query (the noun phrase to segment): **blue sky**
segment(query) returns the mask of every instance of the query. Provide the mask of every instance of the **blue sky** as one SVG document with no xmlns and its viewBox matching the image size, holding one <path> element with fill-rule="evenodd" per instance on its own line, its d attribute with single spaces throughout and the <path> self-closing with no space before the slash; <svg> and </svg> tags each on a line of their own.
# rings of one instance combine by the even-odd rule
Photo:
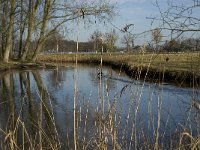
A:
<svg viewBox="0 0 200 150">
<path fill-rule="evenodd" d="M 117 28 L 121 29 L 125 27 L 128 24 L 134 24 L 134 28 L 133 25 L 129 30 L 130 32 L 134 34 L 143 32 L 154 28 L 159 26 L 159 22 L 155 23 L 152 25 L 150 19 L 146 18 L 151 17 L 159 16 L 158 8 L 157 8 L 153 5 L 155 2 L 155 0 L 110 0 L 111 3 L 116 4 L 117 8 L 118 15 L 113 18 L 112 24 L 108 23 L 108 22 L 105 24 L 101 23 L 103 24 L 96 23 L 98 24 L 90 25 L 87 29 L 86 27 L 85 29 L 83 24 L 81 24 L 79 38 L 80 41 L 88 41 L 89 38 L 92 33 L 96 30 L 98 30 L 104 33 L 107 32 L 111 31 L 112 29 L 116 29 L 117 33 L 118 33 L 119 39 L 117 42 L 118 47 L 119 46 L 123 46 L 122 41 L 121 43 L 122 39 L 123 33 L 117 30 Z M 149 33 L 145 34 L 141 37 L 135 40 L 135 44 L 143 44 L 151 39 L 151 34 Z M 175 3 L 187 5 L 192 3 L 194 1 L 190 0 L 173 0 L 176 2 Z M 167 7 L 167 1 L 169 0 L 158 0 L 159 5 L 162 9 L 166 9 Z M 77 38 L 73 37 L 77 34 L 75 34 L 72 36 L 68 38 L 75 40 Z"/>
<path fill-rule="evenodd" d="M 118 0 L 112 0 L 116 2 L 117 2 L 118 6 L 119 16 L 117 16 L 113 22 L 113 24 L 114 24 L 120 28 L 122 28 L 127 24 L 134 24 L 134 27 L 130 28 L 130 32 L 135 34 L 136 33 L 140 33 L 144 31 L 152 29 L 153 27 L 151 24 L 151 20 L 147 19 L 147 17 L 152 17 L 156 16 L 158 12 L 157 10 L 158 9 L 154 7 L 152 3 L 152 0 L 126 0 L 122 1 Z M 139 44 L 140 44 L 144 43 L 141 41 L 145 41 L 149 39 L 149 35 L 143 35 L 145 36 L 141 38 L 136 40 L 135 42 Z"/>
</svg>

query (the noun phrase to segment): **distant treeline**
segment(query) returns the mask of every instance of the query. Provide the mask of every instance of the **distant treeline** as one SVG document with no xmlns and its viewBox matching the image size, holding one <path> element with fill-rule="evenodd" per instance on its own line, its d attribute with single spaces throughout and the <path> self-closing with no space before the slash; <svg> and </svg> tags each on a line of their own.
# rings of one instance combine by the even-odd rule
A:
<svg viewBox="0 0 200 150">
<path fill-rule="evenodd" d="M 50 52 L 48 53 L 57 52 L 76 52 L 77 50 L 77 42 L 72 40 L 58 39 L 60 40 L 50 39 L 46 41 L 41 51 L 42 53 L 45 52 Z M 80 42 L 78 43 L 79 47 L 79 52 L 90 52 L 94 51 L 94 46 L 93 42 Z M 37 45 L 37 41 L 32 41 L 30 44 L 30 51 L 35 49 Z M 14 46 L 14 52 L 18 53 L 18 42 L 16 42 Z"/>
<path fill-rule="evenodd" d="M 61 39 L 63 40 L 58 40 L 58 41 L 50 39 L 51 40 L 47 40 L 44 47 L 44 52 L 58 52 L 56 51 L 61 52 L 76 52 L 77 50 L 77 42 L 72 40 L 67 40 Z M 93 42 L 79 42 L 78 44 L 79 48 L 79 52 L 89 52 L 94 51 L 94 49 Z"/>
<path fill-rule="evenodd" d="M 164 52 L 172 52 L 191 51 L 199 51 L 200 49 L 200 40 L 198 39 L 191 38 L 180 41 L 181 40 L 176 40 L 166 41 L 164 44 L 160 45 L 159 46 L 159 50 L 161 50 Z M 45 43 L 43 48 L 41 52 L 51 53 L 60 52 L 76 52 L 77 50 L 77 42 L 72 40 L 69 40 L 61 38 L 57 39 L 53 38 L 52 39 L 48 39 Z M 92 52 L 101 51 L 101 48 L 97 50 L 96 48 L 95 50 L 95 45 L 96 43 L 92 41 L 87 41 L 89 42 L 79 42 L 78 44 L 79 48 L 79 52 Z M 131 52 L 140 53 L 143 46 L 140 46 L 138 45 L 131 48 L 130 48 L 129 52 Z M 146 52 L 150 52 L 155 51 L 155 49 L 153 45 L 148 44 L 147 46 L 146 44 L 145 50 Z M 123 51 L 127 51 L 125 47 L 123 48 L 116 47 L 114 51 L 116 52 Z M 30 48 L 34 50 L 37 44 L 35 44 L 37 43 L 33 41 L 32 40 Z M 16 45 L 18 45 L 17 42 Z"/>
<path fill-rule="evenodd" d="M 162 44 L 157 45 L 157 47 L 154 47 L 156 46 L 152 44 L 148 44 L 140 46 L 134 46 L 132 49 L 132 51 L 137 52 L 141 52 L 141 48 L 142 49 L 144 50 L 144 46 L 145 48 L 145 52 L 160 51 L 165 52 L 176 52 L 193 51 L 200 51 L 200 39 L 198 38 L 186 38 L 188 39 L 181 40 L 179 39 L 167 40 Z"/>
</svg>

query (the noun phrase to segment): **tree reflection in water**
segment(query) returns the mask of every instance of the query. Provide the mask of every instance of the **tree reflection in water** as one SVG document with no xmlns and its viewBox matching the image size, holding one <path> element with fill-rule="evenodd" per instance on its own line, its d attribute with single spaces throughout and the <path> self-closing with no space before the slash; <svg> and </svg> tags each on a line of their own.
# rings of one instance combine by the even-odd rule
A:
<svg viewBox="0 0 200 150">
<path fill-rule="evenodd" d="M 47 78 L 48 78 L 50 86 L 54 87 L 58 90 L 63 88 L 63 86 L 62 82 L 65 80 L 66 76 L 66 71 L 62 68 L 58 68 L 58 67 L 55 69 L 50 71 Z"/>
<path fill-rule="evenodd" d="M 24 149 L 22 148 L 29 149 L 40 149 L 44 147 L 48 149 L 56 149 L 60 147 L 60 144 L 55 125 L 51 104 L 48 93 L 38 72 L 34 71 L 30 72 L 23 71 L 18 74 L 19 76 L 18 81 L 16 78 L 14 79 L 12 74 L 8 73 L 4 74 L 1 82 L 3 83 L 1 86 L 2 92 L 2 96 L 0 99 L 1 103 L 3 101 L 4 103 L 0 105 L 6 110 L 1 110 L 1 125 L 2 132 L 1 141 L 5 141 L 5 143 L 1 143 L 1 149 Z M 30 73 L 32 74 L 38 90 L 36 91 L 31 89 L 30 82 Z M 14 85 L 20 82 L 20 88 Z M 20 90 L 20 96 L 18 93 Z"/>
</svg>

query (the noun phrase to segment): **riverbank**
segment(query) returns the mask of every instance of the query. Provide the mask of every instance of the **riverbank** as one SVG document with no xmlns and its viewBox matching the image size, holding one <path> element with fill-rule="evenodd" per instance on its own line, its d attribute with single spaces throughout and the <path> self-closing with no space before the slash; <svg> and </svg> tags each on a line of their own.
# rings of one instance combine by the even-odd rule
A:
<svg viewBox="0 0 200 150">
<path fill-rule="evenodd" d="M 109 54 L 107 53 L 102 55 L 103 61 L 103 65 L 108 65 L 114 68 L 120 69 L 126 72 L 127 75 L 134 79 L 143 79 L 147 80 L 151 82 L 169 82 L 175 84 L 179 86 L 187 86 L 191 87 L 198 86 L 200 82 L 200 53 L 192 53 L 170 54 Z M 75 62 L 76 58 L 76 54 L 50 54 L 46 55 L 38 55 L 38 62 L 27 62 L 11 61 L 8 63 L 0 62 L 0 71 L 4 71 L 12 69 L 18 69 L 49 68 L 56 67 L 51 63 L 60 63 Z M 77 57 L 79 63 L 91 63 L 100 64 L 101 58 L 101 54 L 78 54 Z"/>
<path fill-rule="evenodd" d="M 56 66 L 53 65 L 48 63 L 34 62 L 23 62 L 15 61 L 11 61 L 7 63 L 3 62 L 0 61 L 0 70 L 1 72 L 10 70 L 19 69 L 31 69 L 46 68 L 51 68 Z"/>
<path fill-rule="evenodd" d="M 108 65 L 114 67 L 112 68 L 117 68 L 121 69 L 127 73 L 131 77 L 134 79 L 145 79 L 149 81 L 156 82 L 174 82 L 174 84 L 181 86 L 186 84 L 191 87 L 196 86 L 200 83 L 200 53 L 192 53 L 170 54 L 109 54 L 107 53 L 102 56 L 104 65 Z M 41 55 L 38 57 L 38 61 L 45 62 L 51 62 L 49 63 L 55 62 L 62 63 L 71 62 L 75 62 L 76 58 L 75 54 L 50 54 L 48 55 Z M 93 63 L 100 64 L 101 56 L 100 54 L 78 54 L 77 57 L 79 63 Z"/>
</svg>

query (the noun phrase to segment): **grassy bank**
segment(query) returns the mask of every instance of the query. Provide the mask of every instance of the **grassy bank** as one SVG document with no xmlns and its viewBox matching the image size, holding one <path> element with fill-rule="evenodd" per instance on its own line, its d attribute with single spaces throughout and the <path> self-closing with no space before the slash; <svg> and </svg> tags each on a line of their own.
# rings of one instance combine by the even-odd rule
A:
<svg viewBox="0 0 200 150">
<path fill-rule="evenodd" d="M 148 80 L 158 81 L 173 82 L 180 85 L 184 84 L 188 84 L 191 86 L 197 86 L 200 81 L 200 53 L 191 53 L 169 54 L 111 54 L 105 53 L 107 54 L 103 54 L 103 65 L 110 65 L 113 67 L 121 68 L 123 70 L 130 76 L 137 79 L 139 78 L 143 78 L 146 76 Z M 38 58 L 39 61 L 48 62 L 63 62 L 61 63 L 70 62 L 75 62 L 76 54 L 53 54 L 49 55 L 40 55 Z M 100 63 L 100 59 L 101 55 L 99 54 L 78 54 L 78 62 L 83 63 Z"/>
</svg>

